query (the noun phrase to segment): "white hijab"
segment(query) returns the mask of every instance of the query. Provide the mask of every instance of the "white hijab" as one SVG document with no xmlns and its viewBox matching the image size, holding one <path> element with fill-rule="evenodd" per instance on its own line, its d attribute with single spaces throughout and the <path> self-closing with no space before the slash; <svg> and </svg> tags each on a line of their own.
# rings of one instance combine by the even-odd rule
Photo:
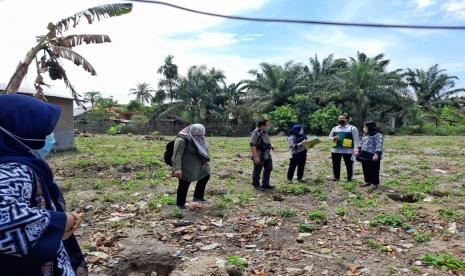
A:
<svg viewBox="0 0 465 276">
<path fill-rule="evenodd" d="M 193 124 L 189 126 L 180 131 L 179 134 L 180 135 L 187 137 L 191 142 L 193 142 L 196 147 L 197 148 L 200 155 L 203 159 L 210 160 L 209 155 L 208 146 L 205 137 L 206 131 L 205 127 L 201 124 Z"/>
</svg>

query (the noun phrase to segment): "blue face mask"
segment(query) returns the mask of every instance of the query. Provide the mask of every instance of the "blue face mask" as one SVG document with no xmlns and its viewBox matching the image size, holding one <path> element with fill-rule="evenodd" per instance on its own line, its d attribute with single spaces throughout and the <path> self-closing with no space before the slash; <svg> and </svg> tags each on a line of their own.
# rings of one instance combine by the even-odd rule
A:
<svg viewBox="0 0 465 276">
<path fill-rule="evenodd" d="M 35 150 L 31 150 L 31 153 L 36 157 L 40 159 L 42 159 L 46 157 L 51 151 L 56 142 L 54 135 L 54 133 L 52 133 L 47 136 L 46 135 L 45 144 L 41 149 Z"/>
</svg>

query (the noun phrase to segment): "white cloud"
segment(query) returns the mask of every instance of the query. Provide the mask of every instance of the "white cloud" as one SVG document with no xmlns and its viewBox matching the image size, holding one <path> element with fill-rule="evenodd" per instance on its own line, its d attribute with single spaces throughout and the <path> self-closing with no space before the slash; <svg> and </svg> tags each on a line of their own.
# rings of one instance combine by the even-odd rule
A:
<svg viewBox="0 0 465 276">
<path fill-rule="evenodd" d="M 330 31 L 308 34 L 305 35 L 305 38 L 310 41 L 321 45 L 326 47 L 330 52 L 341 52 L 345 54 L 353 55 L 356 51 L 360 51 L 365 53 L 369 55 L 374 55 L 385 52 L 387 48 L 395 44 L 394 38 L 388 37 L 371 38 L 367 38 L 355 36 L 351 36 L 344 32 L 339 29 L 333 29 Z"/>
<path fill-rule="evenodd" d="M 465 19 L 465 0 L 450 0 L 443 4 L 442 9 L 451 16 L 458 19 Z"/>
<path fill-rule="evenodd" d="M 422 9 L 430 7 L 435 5 L 436 4 L 436 0 L 412 0 L 413 4 L 415 5 L 416 9 Z"/>
</svg>

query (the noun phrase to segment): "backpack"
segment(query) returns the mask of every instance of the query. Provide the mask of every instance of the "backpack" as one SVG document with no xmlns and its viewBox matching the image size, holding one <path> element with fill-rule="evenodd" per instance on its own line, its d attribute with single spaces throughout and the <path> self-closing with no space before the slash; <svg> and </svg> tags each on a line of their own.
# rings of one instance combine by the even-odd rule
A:
<svg viewBox="0 0 465 276">
<path fill-rule="evenodd" d="M 174 151 L 174 145 L 175 141 L 173 140 L 166 145 L 164 155 L 164 160 L 167 165 L 172 166 L 172 159 Z"/>
<path fill-rule="evenodd" d="M 177 136 L 176 138 L 168 143 L 165 147 L 164 158 L 164 162 L 169 166 L 173 166 L 172 160 L 174 152 L 174 149 L 175 139 L 181 136 Z M 188 140 L 182 137 L 180 137 L 185 141 Z"/>
</svg>

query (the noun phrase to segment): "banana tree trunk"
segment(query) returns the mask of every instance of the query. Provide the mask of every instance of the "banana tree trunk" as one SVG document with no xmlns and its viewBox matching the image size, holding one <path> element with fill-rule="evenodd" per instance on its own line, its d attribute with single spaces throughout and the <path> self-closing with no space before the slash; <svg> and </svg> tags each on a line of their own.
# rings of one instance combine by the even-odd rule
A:
<svg viewBox="0 0 465 276">
<path fill-rule="evenodd" d="M 16 69 L 15 73 L 13 75 L 9 81 L 9 82 L 6 89 L 6 93 L 17 93 L 23 80 L 27 72 L 30 65 L 36 56 L 38 52 L 42 49 L 44 45 L 44 41 L 40 41 L 37 45 L 28 52 L 24 60 L 25 61 L 20 62 Z"/>
</svg>

